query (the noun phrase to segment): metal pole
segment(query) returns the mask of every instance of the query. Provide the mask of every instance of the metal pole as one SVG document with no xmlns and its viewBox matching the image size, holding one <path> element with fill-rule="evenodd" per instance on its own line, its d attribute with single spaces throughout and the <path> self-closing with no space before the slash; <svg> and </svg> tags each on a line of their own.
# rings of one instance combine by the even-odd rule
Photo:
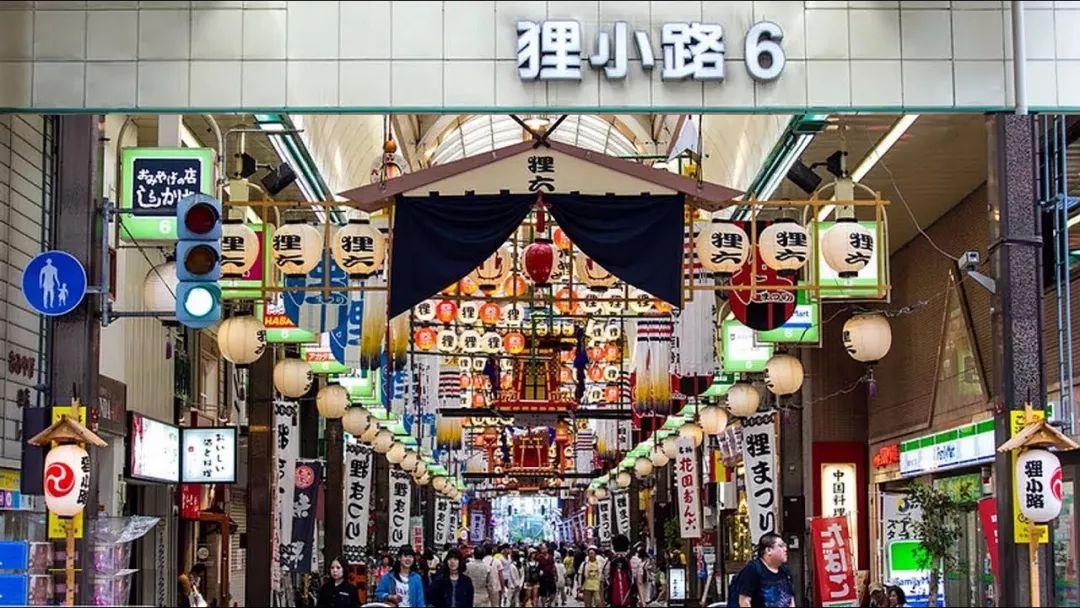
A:
<svg viewBox="0 0 1080 608">
<path fill-rule="evenodd" d="M 1012 22 L 1012 33 L 1014 85 L 1015 115 L 1028 115 L 1028 108 L 1026 74 L 1026 40 L 1024 22 L 1024 0 L 1011 0 Z"/>
</svg>

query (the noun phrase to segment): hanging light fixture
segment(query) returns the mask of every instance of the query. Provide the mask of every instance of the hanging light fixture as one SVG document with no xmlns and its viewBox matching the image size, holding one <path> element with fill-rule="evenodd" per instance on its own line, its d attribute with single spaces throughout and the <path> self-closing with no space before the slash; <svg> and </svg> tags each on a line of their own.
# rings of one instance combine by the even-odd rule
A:
<svg viewBox="0 0 1080 608">
<path fill-rule="evenodd" d="M 226 360 L 239 366 L 249 365 L 259 359 L 265 351 L 266 345 L 266 333 L 264 325 L 252 315 L 244 315 L 227 318 L 217 328 L 217 340 L 220 353 Z"/>
<path fill-rule="evenodd" d="M 143 287 L 143 307 L 145 311 L 160 312 L 171 312 L 165 319 L 170 320 L 175 319 L 176 300 L 176 293 L 178 282 L 175 262 L 166 262 L 151 269 L 144 278 Z"/>
<path fill-rule="evenodd" d="M 650 458 L 642 457 L 637 457 L 634 463 L 634 470 L 636 475 L 640 478 L 644 478 L 650 475 L 653 471 L 654 464 Z"/>
<path fill-rule="evenodd" d="M 45 500 L 48 510 L 58 516 L 65 517 L 73 517 L 84 510 L 87 494 L 85 490 L 89 487 L 90 463 L 89 455 L 85 449 L 76 444 L 63 444 L 50 449 L 46 455 L 43 470 L 45 490 Z"/>
<path fill-rule="evenodd" d="M 375 440 L 378 433 L 382 430 L 377 421 L 373 417 L 368 427 L 358 438 L 362 442 L 368 444 L 372 444 Z"/>
<path fill-rule="evenodd" d="M 386 249 L 384 236 L 381 231 L 373 226 L 367 218 L 353 217 L 347 224 L 336 231 L 332 237 L 331 246 L 331 253 L 338 266 L 352 278 L 366 278 L 379 270 L 384 262 Z"/>
<path fill-rule="evenodd" d="M 389 463 L 397 465 L 401 464 L 406 454 L 407 450 L 405 444 L 400 441 L 395 441 L 386 454 L 386 458 Z"/>
<path fill-rule="evenodd" d="M 669 460 L 674 459 L 677 454 L 677 443 L 676 445 L 677 438 L 674 434 L 664 439 L 661 444 L 663 453 L 666 455 Z"/>
<path fill-rule="evenodd" d="M 287 220 L 284 225 L 275 232 L 272 239 L 271 251 L 275 266 L 287 276 L 305 276 L 320 262 L 324 245 L 321 232 L 313 226 L 299 220 Z"/>
<path fill-rule="evenodd" d="M 604 500 L 608 498 L 609 494 L 608 489 L 604 486 L 598 486 L 595 491 L 595 497 L 599 500 Z"/>
<path fill-rule="evenodd" d="M 695 448 L 700 446 L 703 442 L 704 434 L 702 427 L 694 422 L 688 422 L 679 428 L 679 434 L 680 438 L 688 438 L 692 440 Z"/>
<path fill-rule="evenodd" d="M 372 423 L 372 419 L 368 411 L 364 408 L 360 406 L 353 406 L 347 408 L 345 413 L 342 417 L 342 426 L 344 430 L 355 437 L 358 437 L 364 434 Z"/>
<path fill-rule="evenodd" d="M 1062 468 L 1059 458 L 1053 453 L 1045 449 L 1027 449 L 1020 454 L 1015 463 L 1014 473 L 1018 488 L 1023 488 L 1024 496 L 1038 498 L 1034 500 L 1019 500 L 1020 512 L 1033 523 L 1047 523 L 1057 518 L 1062 508 Z"/>
<path fill-rule="evenodd" d="M 695 247 L 700 261 L 704 268 L 721 278 L 728 278 L 740 270 L 746 262 L 749 255 L 749 239 L 745 231 L 736 224 L 715 217 L 712 221 L 701 230 L 695 242 Z"/>
<path fill-rule="evenodd" d="M 432 486 L 436 491 L 441 492 L 447 490 L 448 486 L 448 482 L 445 476 L 437 475 L 432 478 Z"/>
<path fill-rule="evenodd" d="M 777 395 L 786 395 L 793 394 L 801 388 L 804 378 L 804 371 L 800 360 L 793 356 L 785 354 L 778 354 L 769 359 L 766 363 L 764 376 L 765 384 L 769 391 Z"/>
<path fill-rule="evenodd" d="M 875 244 L 874 235 L 871 231 L 856 221 L 854 217 L 838 218 L 836 223 L 823 235 L 821 244 L 823 256 L 827 265 L 836 272 L 840 278 L 846 279 L 854 278 L 870 261 L 874 253 Z"/>
<path fill-rule="evenodd" d="M 407 450 L 405 455 L 400 464 L 401 469 L 407 472 L 414 472 L 419 462 L 419 457 L 416 451 L 412 450 Z M 426 468 L 422 473 L 426 473 Z"/>
<path fill-rule="evenodd" d="M 627 488 L 631 485 L 632 481 L 632 476 L 627 470 L 621 470 L 616 476 L 616 484 L 621 488 Z"/>
<path fill-rule="evenodd" d="M 347 390 L 339 384 L 328 384 L 320 389 L 316 397 L 317 410 L 321 416 L 327 419 L 337 419 L 344 416 L 350 403 Z"/>
<path fill-rule="evenodd" d="M 670 462 L 670 458 L 665 453 L 662 445 L 655 445 L 650 452 L 649 459 L 652 464 L 656 467 L 661 467 L 665 466 Z"/>
<path fill-rule="evenodd" d="M 298 398 L 304 396 L 309 391 L 314 378 L 310 364 L 297 358 L 286 358 L 276 363 L 273 372 L 273 383 L 276 390 L 284 396 L 290 398 Z"/>
<path fill-rule="evenodd" d="M 726 429 L 728 421 L 728 417 L 727 413 L 724 409 L 714 405 L 708 405 L 699 412 L 699 416 L 701 427 L 704 433 L 713 436 L 717 436 L 723 433 Z"/>
<path fill-rule="evenodd" d="M 732 415 L 740 417 L 748 417 L 752 415 L 757 411 L 760 401 L 760 395 L 755 387 L 749 383 L 743 382 L 737 382 L 729 390 L 727 395 L 728 407 Z"/>
<path fill-rule="evenodd" d="M 551 240 L 540 237 L 526 247 L 523 257 L 523 264 L 525 272 L 536 287 L 545 287 L 549 285 L 556 262 L 556 252 Z"/>
<path fill-rule="evenodd" d="M 887 355 L 891 347 L 892 336 L 889 321 L 883 314 L 877 313 L 857 314 L 846 321 L 842 333 L 844 346 L 850 356 L 858 361 L 866 363 L 875 363 Z"/>
<path fill-rule="evenodd" d="M 258 239 L 255 231 L 240 220 L 234 219 L 226 219 L 222 221 L 221 252 L 221 274 L 224 279 L 241 277 L 254 266 L 260 253 Z"/>
<path fill-rule="evenodd" d="M 764 229 L 761 233 L 758 242 L 758 250 L 763 262 L 782 276 L 794 276 L 807 262 L 810 250 L 809 235 L 805 228 L 793 220 L 783 218 L 775 221 Z"/>
</svg>

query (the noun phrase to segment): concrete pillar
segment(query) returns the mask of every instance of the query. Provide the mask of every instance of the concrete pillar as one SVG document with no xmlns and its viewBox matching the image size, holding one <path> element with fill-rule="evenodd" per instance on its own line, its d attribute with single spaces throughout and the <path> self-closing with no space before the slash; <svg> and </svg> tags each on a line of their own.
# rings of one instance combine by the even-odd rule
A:
<svg viewBox="0 0 1080 608">
<path fill-rule="evenodd" d="M 247 606 L 271 606 L 271 590 L 270 581 L 272 557 L 273 511 L 275 471 L 273 436 L 273 376 L 274 356 L 263 356 L 250 367 L 248 447 L 247 514 L 247 541 L 245 583 L 245 593 Z"/>
</svg>

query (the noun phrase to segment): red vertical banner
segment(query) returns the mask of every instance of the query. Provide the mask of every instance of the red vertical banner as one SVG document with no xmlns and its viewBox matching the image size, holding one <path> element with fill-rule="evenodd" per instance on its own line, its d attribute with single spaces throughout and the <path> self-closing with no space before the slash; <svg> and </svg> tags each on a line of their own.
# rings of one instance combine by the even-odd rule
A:
<svg viewBox="0 0 1080 608">
<path fill-rule="evenodd" d="M 855 579 L 855 571 L 851 551 L 851 541 L 846 517 L 811 518 L 812 545 L 814 554 L 818 593 L 821 606 L 857 606 L 857 593 Z"/>
<path fill-rule="evenodd" d="M 201 497 L 201 486 L 194 484 L 180 484 L 181 494 L 181 518 L 189 520 L 199 520 Z"/>
<path fill-rule="evenodd" d="M 979 500 L 978 505 L 978 511 L 981 525 L 990 558 L 992 573 L 996 581 L 1000 583 L 999 571 L 997 511 L 995 497 L 987 497 Z"/>
</svg>

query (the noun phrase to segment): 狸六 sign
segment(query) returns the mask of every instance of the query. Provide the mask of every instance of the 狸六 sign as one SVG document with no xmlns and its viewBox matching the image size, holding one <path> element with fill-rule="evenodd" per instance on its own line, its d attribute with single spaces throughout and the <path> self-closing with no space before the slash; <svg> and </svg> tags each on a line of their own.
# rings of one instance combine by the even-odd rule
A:
<svg viewBox="0 0 1080 608">
<path fill-rule="evenodd" d="M 120 238 L 127 241 L 176 240 L 176 204 L 184 197 L 199 193 L 210 195 L 215 194 L 214 173 L 214 150 L 210 148 L 123 148 L 122 153 L 122 187 L 120 195 L 120 209 L 125 211 L 118 216 Z"/>
</svg>

